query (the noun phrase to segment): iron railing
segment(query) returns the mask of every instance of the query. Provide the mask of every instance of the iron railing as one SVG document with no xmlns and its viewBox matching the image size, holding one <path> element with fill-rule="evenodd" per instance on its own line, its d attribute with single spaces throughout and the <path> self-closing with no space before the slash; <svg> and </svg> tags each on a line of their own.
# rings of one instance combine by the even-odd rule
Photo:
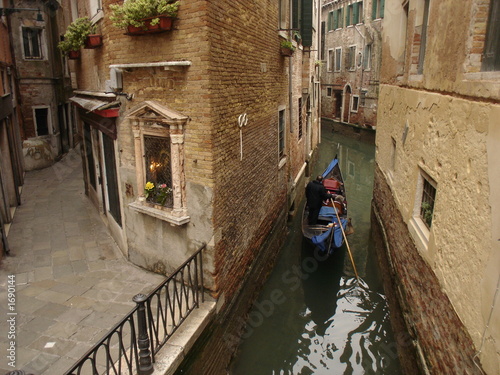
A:
<svg viewBox="0 0 500 375">
<path fill-rule="evenodd" d="M 133 297 L 136 306 L 97 343 L 89 350 L 83 356 L 65 375 L 125 375 L 148 375 L 152 373 L 156 354 L 195 308 L 199 308 L 200 300 L 204 302 L 203 268 L 202 251 L 207 247 L 204 243 L 199 250 L 194 254 L 170 276 L 147 295 L 139 294 Z"/>
</svg>

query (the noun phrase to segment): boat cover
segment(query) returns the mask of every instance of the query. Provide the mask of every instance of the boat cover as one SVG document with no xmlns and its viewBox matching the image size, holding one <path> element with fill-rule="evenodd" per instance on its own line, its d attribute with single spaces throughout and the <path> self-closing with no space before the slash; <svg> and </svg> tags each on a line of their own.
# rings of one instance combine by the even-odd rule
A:
<svg viewBox="0 0 500 375">
<path fill-rule="evenodd" d="M 341 228 L 338 225 L 330 228 L 322 234 L 311 237 L 312 242 L 323 252 L 330 250 L 325 247 L 328 246 L 328 239 L 330 238 L 332 230 L 334 230 L 332 243 L 331 248 L 338 248 L 342 246 L 344 240 Z M 333 223 L 338 223 L 337 215 L 335 213 L 333 207 L 323 206 L 320 211 L 319 216 L 330 218 Z M 342 226 L 345 231 L 348 221 L 347 219 L 341 219 Z"/>
<path fill-rule="evenodd" d="M 330 163 L 329 165 L 323 173 L 322 175 L 324 179 L 325 178 L 330 174 L 333 169 L 338 163 L 338 159 L 333 159 Z"/>
</svg>

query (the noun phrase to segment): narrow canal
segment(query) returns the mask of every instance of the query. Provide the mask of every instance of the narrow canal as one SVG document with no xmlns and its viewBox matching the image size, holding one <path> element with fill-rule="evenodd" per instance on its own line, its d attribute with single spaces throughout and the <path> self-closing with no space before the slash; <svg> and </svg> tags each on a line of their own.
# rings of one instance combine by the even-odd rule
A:
<svg viewBox="0 0 500 375">
<path fill-rule="evenodd" d="M 300 227 L 300 218 L 304 200 L 293 221 L 289 225 L 289 233 L 274 270 L 262 290 L 250 313 L 240 346 L 230 369 L 230 375 L 347 374 L 401 374 L 393 333 L 390 326 L 388 305 L 383 292 L 373 246 L 370 240 L 370 204 L 373 190 L 374 146 L 332 132 L 330 125 L 324 125 L 318 160 L 314 167 L 313 176 L 322 172 L 335 155 L 339 157 L 347 191 L 348 207 L 355 231 L 348 239 L 360 280 L 356 281 L 353 268 L 345 246 L 327 260 L 323 260 L 314 253 L 314 248 L 303 240 Z"/>
</svg>

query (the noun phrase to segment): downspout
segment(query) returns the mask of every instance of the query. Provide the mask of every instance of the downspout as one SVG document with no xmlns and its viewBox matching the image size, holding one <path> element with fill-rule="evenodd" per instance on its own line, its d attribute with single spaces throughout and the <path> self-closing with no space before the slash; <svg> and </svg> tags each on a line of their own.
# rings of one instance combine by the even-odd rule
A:
<svg viewBox="0 0 500 375">
<path fill-rule="evenodd" d="M 355 24 L 355 28 L 358 33 L 359 33 L 363 40 L 363 47 L 361 57 L 362 55 L 361 66 L 361 75 L 360 82 L 359 97 L 361 100 L 361 96 L 363 87 L 364 67 L 363 64 L 364 56 L 366 45 L 366 38 L 360 31 L 357 26 Z M 363 111 L 363 122 L 366 122 L 366 114 L 364 110 Z M 359 100 L 358 102 L 358 113 L 359 111 Z M 366 101 L 366 96 L 365 99 Z"/>
</svg>

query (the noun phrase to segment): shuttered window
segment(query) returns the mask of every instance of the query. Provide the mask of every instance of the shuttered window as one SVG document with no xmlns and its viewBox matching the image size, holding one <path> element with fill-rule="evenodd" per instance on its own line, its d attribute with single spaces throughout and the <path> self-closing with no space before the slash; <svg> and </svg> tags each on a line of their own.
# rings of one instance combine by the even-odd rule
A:
<svg viewBox="0 0 500 375">
<path fill-rule="evenodd" d="M 372 5 L 372 18 L 373 20 L 381 18 L 384 18 L 384 12 L 385 4 L 385 0 L 373 0 Z"/>
<path fill-rule="evenodd" d="M 486 39 L 481 70 L 484 71 L 496 71 L 500 70 L 500 1 L 491 1 L 490 6 Z"/>
</svg>

